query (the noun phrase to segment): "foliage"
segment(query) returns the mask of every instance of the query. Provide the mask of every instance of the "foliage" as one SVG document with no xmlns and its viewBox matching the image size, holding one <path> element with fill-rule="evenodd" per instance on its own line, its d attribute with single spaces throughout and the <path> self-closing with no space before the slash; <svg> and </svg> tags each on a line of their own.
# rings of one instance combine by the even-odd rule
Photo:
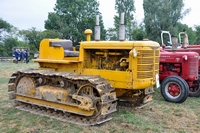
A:
<svg viewBox="0 0 200 133">
<path fill-rule="evenodd" d="M 54 30 L 45 30 L 42 32 L 43 36 L 42 34 L 43 38 L 53 38 L 51 39 L 56 38 L 61 38 L 60 34 L 56 31 Z"/>
<path fill-rule="evenodd" d="M 138 25 L 135 25 L 135 30 L 133 31 L 132 36 L 134 40 L 144 40 L 142 39 L 146 38 L 146 34 L 144 24 L 142 23 Z"/>
<path fill-rule="evenodd" d="M 165 30 L 170 31 L 171 34 L 178 36 L 179 32 L 183 31 L 184 28 L 187 32 L 190 44 L 195 44 L 200 43 L 200 26 L 198 25 L 195 26 L 194 30 L 187 25 L 179 22 L 185 15 L 189 13 L 190 9 L 183 10 L 184 5 L 183 0 L 178 0 L 174 1 L 170 0 L 143 0 L 144 16 L 144 23 L 138 25 L 134 18 L 133 14 L 135 10 L 134 4 L 134 0 L 115 0 L 115 8 L 117 15 L 114 16 L 114 28 L 108 28 L 107 32 L 104 27 L 101 13 L 99 11 L 99 3 L 95 0 L 86 0 L 88 1 L 80 0 L 57 0 L 54 10 L 55 12 L 48 13 L 48 18 L 45 22 L 45 28 L 48 30 L 40 31 L 33 27 L 29 29 L 20 31 L 15 27 L 1 18 L 0 19 L 0 56 L 12 56 L 12 47 L 21 46 L 29 47 L 32 53 L 38 52 L 40 41 L 45 38 L 54 38 L 69 39 L 73 41 L 75 46 L 81 41 L 86 39 L 84 33 L 85 29 L 94 29 L 95 23 L 95 17 L 97 14 L 100 16 L 101 40 L 118 40 L 119 28 L 120 15 L 123 11 L 125 14 L 124 18 L 126 29 L 126 40 L 141 40 L 146 37 L 150 39 L 155 41 L 160 42 L 160 34 L 161 30 Z M 92 38 L 94 40 L 94 32 Z"/>
<path fill-rule="evenodd" d="M 10 58 L 13 54 L 12 48 L 19 45 L 19 43 L 17 39 L 16 38 L 8 37 L 10 38 L 6 38 L 4 42 L 4 45 L 0 51 L 2 57 L 3 56 L 10 56 Z"/>
<path fill-rule="evenodd" d="M 128 40 L 133 40 L 133 36 L 132 35 L 134 30 L 135 24 L 135 23 L 134 19 L 133 14 L 135 10 L 134 4 L 134 0 L 115 0 L 115 8 L 117 15 L 114 16 L 114 28 L 109 28 L 108 31 L 107 36 L 108 34 L 108 40 L 118 40 L 119 32 L 119 26 L 121 17 L 121 13 L 124 13 L 124 17 L 125 33 L 125 38 Z"/>
<path fill-rule="evenodd" d="M 19 32 L 24 41 L 26 41 L 29 45 L 31 50 L 32 49 L 34 51 L 38 51 L 40 42 L 43 38 L 42 33 L 42 31 L 37 31 L 36 28 L 32 27 L 31 29 L 27 30 L 22 30 Z"/>
<path fill-rule="evenodd" d="M 3 42 L 6 38 L 11 37 L 16 37 L 17 31 L 18 31 L 17 28 L 12 25 L 6 21 L 4 21 L 4 20 L 0 18 L 0 41 L 2 41 Z"/>
<path fill-rule="evenodd" d="M 31 29 L 26 30 L 22 30 L 19 32 L 21 36 L 22 39 L 26 42 L 27 42 L 31 50 L 31 53 L 34 53 L 38 51 L 39 49 L 39 45 L 42 40 L 42 39 L 47 38 L 60 38 L 60 37 L 59 33 L 53 30 L 38 31 L 36 28 L 32 27 Z"/>
<path fill-rule="evenodd" d="M 93 29 L 95 25 L 95 23 L 96 15 L 100 15 L 101 36 L 101 38 L 105 40 L 106 35 L 106 31 L 105 31 L 102 19 L 102 17 L 99 11 L 99 3 L 95 0 L 86 0 L 88 1 L 80 0 L 57 0 L 56 7 L 55 5 L 54 11 L 56 12 L 52 12 L 48 14 L 48 18 L 45 22 L 45 28 L 49 30 L 55 30 L 59 32 L 62 38 L 67 39 L 69 39 L 73 41 L 73 43 L 77 45 L 81 40 L 85 40 L 85 35 L 83 34 L 86 29 Z"/>
<path fill-rule="evenodd" d="M 188 25 L 180 23 L 177 23 L 176 28 L 176 29 L 178 32 L 178 33 L 174 31 L 176 33 L 177 37 L 181 31 L 182 33 L 185 29 L 186 31 L 186 32 L 188 36 L 189 45 L 190 44 L 195 44 L 196 42 L 196 36 L 194 30 L 190 27 L 188 27 Z M 183 41 L 183 39 L 180 40 Z M 181 38 L 183 37 L 182 35 Z"/>
<path fill-rule="evenodd" d="M 116 28 L 108 28 L 107 33 L 107 40 L 118 40 L 118 31 L 117 33 Z"/>
<path fill-rule="evenodd" d="M 196 25 L 195 28 L 196 42 L 194 43 L 199 44 L 200 44 L 200 25 Z"/>
<path fill-rule="evenodd" d="M 161 30 L 163 30 L 172 31 L 177 24 L 179 20 L 181 20 L 188 12 L 189 14 L 190 9 L 187 9 L 183 11 L 184 4 L 183 0 L 143 0 L 144 18 L 145 27 L 148 38 L 155 41 L 160 42 L 160 36 Z"/>
<path fill-rule="evenodd" d="M 13 26 L 1 18 L 0 19 L 0 33 L 3 31 L 7 31 L 8 33 L 11 29 L 12 27 Z"/>
<path fill-rule="evenodd" d="M 20 44 L 17 37 L 18 32 L 17 28 L 12 25 L 6 21 L 5 21 L 2 19 L 0 19 L 0 56 L 7 57 L 13 56 L 12 55 L 13 52 L 12 49 L 15 45 L 16 46 Z"/>
</svg>

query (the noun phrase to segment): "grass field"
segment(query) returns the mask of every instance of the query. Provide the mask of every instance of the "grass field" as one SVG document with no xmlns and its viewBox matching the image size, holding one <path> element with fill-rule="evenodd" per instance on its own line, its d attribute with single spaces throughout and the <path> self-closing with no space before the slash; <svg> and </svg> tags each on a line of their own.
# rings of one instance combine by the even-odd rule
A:
<svg viewBox="0 0 200 133">
<path fill-rule="evenodd" d="M 113 114 L 113 119 L 110 121 L 100 125 L 88 127 L 80 126 L 60 121 L 46 117 L 41 116 L 18 110 L 12 107 L 10 102 L 8 98 L 7 85 L 10 75 L 15 71 L 19 69 L 28 68 L 36 68 L 38 67 L 37 63 L 32 63 L 26 64 L 22 63 L 16 64 L 9 62 L 0 62 L 0 133 L 14 133 L 18 132 L 27 133 L 27 132 L 34 133 L 41 133 L 45 132 L 52 133 L 90 133 L 133 133 L 165 133 L 193 133 L 200 132 L 200 98 L 188 98 L 185 102 L 181 104 L 177 104 L 166 102 L 162 97 L 160 93 L 159 89 L 155 90 L 153 98 L 154 100 L 141 109 L 137 108 L 119 108 L 118 111 Z"/>
</svg>

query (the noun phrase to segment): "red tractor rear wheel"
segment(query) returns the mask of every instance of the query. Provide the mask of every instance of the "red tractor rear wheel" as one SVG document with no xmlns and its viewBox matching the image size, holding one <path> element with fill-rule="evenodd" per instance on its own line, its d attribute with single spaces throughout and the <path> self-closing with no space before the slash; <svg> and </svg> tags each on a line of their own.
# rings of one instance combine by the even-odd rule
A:
<svg viewBox="0 0 200 133">
<path fill-rule="evenodd" d="M 161 88 L 161 93 L 163 97 L 166 101 L 177 103 L 181 103 L 185 101 L 187 98 L 189 94 L 189 87 L 186 81 L 180 77 L 176 76 L 170 76 L 166 78 L 162 81 Z"/>
<path fill-rule="evenodd" d="M 189 96 L 192 97 L 199 97 L 200 95 L 200 76 L 199 74 L 198 80 L 193 82 L 193 87 L 189 88 Z"/>
</svg>

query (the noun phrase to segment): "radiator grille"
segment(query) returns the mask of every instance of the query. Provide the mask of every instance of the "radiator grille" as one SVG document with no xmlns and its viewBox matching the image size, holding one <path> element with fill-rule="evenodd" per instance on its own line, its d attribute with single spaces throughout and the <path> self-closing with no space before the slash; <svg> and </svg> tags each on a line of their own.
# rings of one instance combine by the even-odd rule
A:
<svg viewBox="0 0 200 133">
<path fill-rule="evenodd" d="M 141 71 L 148 71 L 153 69 L 153 65 L 138 65 L 138 69 L 136 70 Z"/>
<path fill-rule="evenodd" d="M 160 51 L 158 50 L 155 51 L 155 56 L 160 56 Z"/>
<path fill-rule="evenodd" d="M 152 58 L 145 58 L 147 59 L 142 58 L 138 58 L 138 64 L 151 64 L 152 63 L 154 59 Z"/>
<path fill-rule="evenodd" d="M 138 50 L 138 52 L 139 52 L 141 57 L 151 57 L 149 56 L 153 57 L 154 55 L 154 51 L 152 50 Z"/>
<path fill-rule="evenodd" d="M 151 50 L 138 50 L 139 54 L 140 53 L 138 57 L 137 64 L 137 77 L 138 79 L 151 78 L 156 75 L 154 74 L 159 72 L 159 58 L 160 52 L 159 50 L 155 50 L 149 49 Z"/>
<path fill-rule="evenodd" d="M 155 63 L 159 63 L 160 58 L 161 57 L 157 56 L 155 58 Z"/>
<path fill-rule="evenodd" d="M 189 64 L 188 63 L 189 67 L 189 75 L 197 75 L 198 71 L 197 72 L 198 68 L 198 59 L 196 58 L 189 58 L 188 62 Z"/>
<path fill-rule="evenodd" d="M 138 78 L 152 78 L 153 74 L 152 76 L 152 72 L 144 72 L 146 73 L 142 72 L 139 72 L 137 73 L 138 75 L 137 74 Z"/>
</svg>

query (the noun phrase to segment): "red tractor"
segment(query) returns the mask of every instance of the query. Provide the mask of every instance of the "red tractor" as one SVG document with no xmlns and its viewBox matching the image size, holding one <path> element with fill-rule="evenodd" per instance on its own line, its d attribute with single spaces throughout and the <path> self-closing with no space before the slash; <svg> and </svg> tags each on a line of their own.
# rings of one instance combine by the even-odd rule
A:
<svg viewBox="0 0 200 133">
<path fill-rule="evenodd" d="M 159 76 L 161 83 L 161 93 L 165 100 L 172 102 L 179 103 L 181 103 L 185 101 L 190 94 L 192 90 L 198 90 L 199 88 L 198 73 L 198 68 L 199 62 L 198 60 L 199 54 L 195 52 L 176 52 L 176 49 L 178 45 L 178 40 L 175 36 L 172 40 L 172 47 L 173 51 L 172 52 L 168 52 L 166 51 L 164 46 L 160 53 L 160 61 Z M 161 34 L 161 39 L 163 43 L 163 40 L 162 36 Z"/>
<path fill-rule="evenodd" d="M 176 48 L 176 52 L 180 53 L 185 52 L 192 53 L 190 52 L 195 52 L 199 54 L 200 56 L 200 45 L 187 45 L 189 44 L 188 41 L 188 37 L 186 33 L 186 31 L 182 32 L 180 32 L 179 35 L 179 45 L 177 49 Z M 192 87 L 188 86 L 190 87 L 189 90 L 189 96 L 194 97 L 199 97 L 200 95 L 200 63 L 199 56 L 195 58 L 198 58 L 199 63 L 198 68 L 198 81 L 195 81 L 196 87 Z M 169 35 L 169 37 L 170 41 L 169 41 L 172 45 L 171 37 L 170 33 L 167 31 L 162 31 L 161 36 L 162 44 L 164 44 L 163 41 L 163 34 L 165 33 Z M 172 47 L 169 46 L 165 48 L 165 51 L 171 52 L 173 51 Z"/>
</svg>

